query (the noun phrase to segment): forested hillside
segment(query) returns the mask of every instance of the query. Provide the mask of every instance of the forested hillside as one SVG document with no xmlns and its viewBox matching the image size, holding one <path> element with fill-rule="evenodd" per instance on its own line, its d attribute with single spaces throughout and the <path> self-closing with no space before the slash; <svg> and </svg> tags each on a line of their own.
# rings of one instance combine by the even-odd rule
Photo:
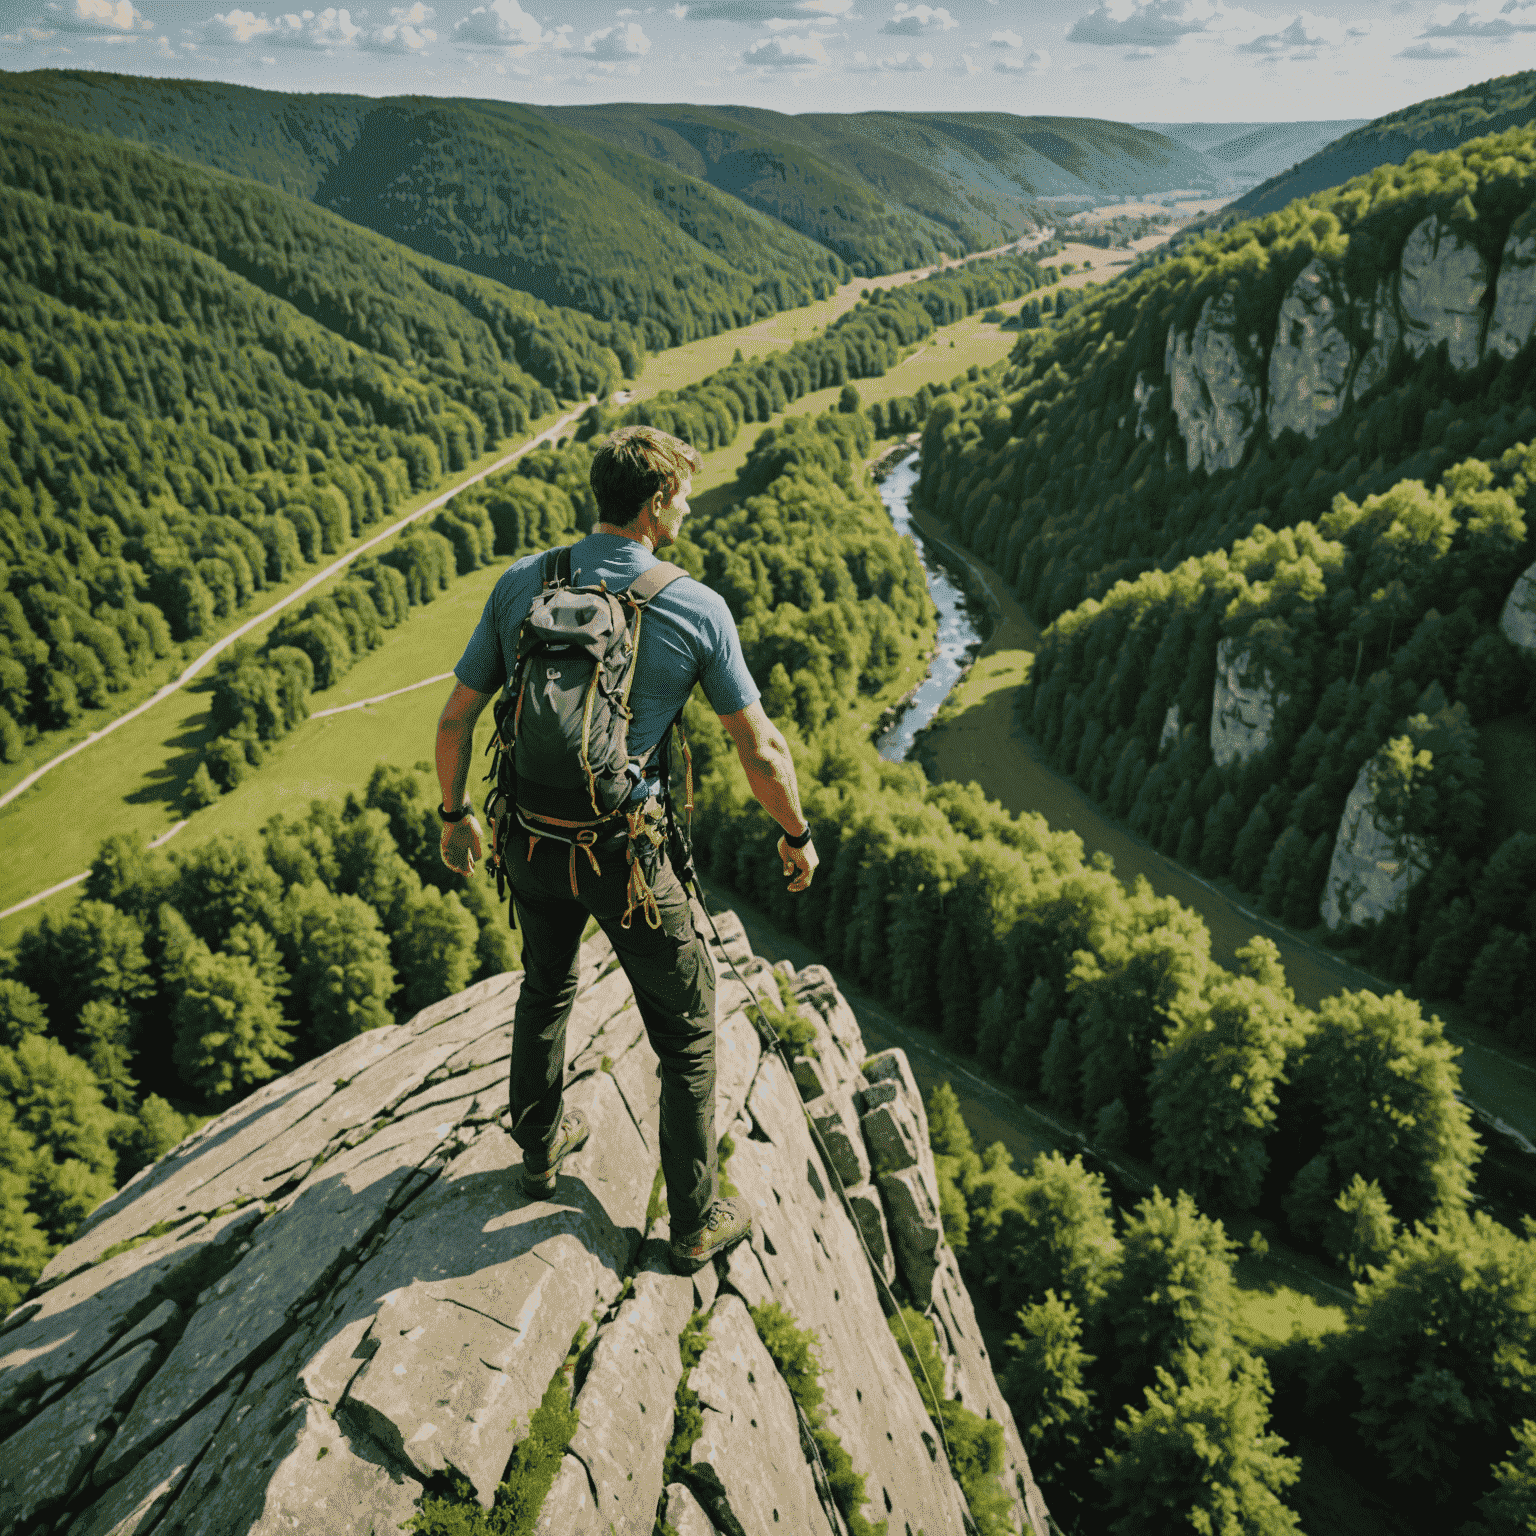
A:
<svg viewBox="0 0 1536 1536">
<path fill-rule="evenodd" d="M 1469 140 L 1528 124 L 1536 117 L 1536 71 L 1526 71 L 1479 83 L 1446 96 L 1429 99 L 1357 127 L 1241 196 L 1225 212 L 1252 216 L 1277 211 L 1293 199 L 1338 186 L 1383 164 L 1400 164 L 1417 151 L 1436 153 L 1459 146 Z"/>
<path fill-rule="evenodd" d="M 0 277 L 0 485 L 0 758 L 14 759 L 28 733 L 64 726 L 157 666 L 174 644 L 203 636 L 261 592 L 346 546 L 356 533 L 565 399 L 609 391 L 644 355 L 630 327 L 563 310 L 406 250 L 287 195 L 131 145 L 0 112 L 0 191 L 6 258 Z"/>
<path fill-rule="evenodd" d="M 1201 152 L 1206 158 L 1246 184 L 1271 178 L 1314 156 L 1347 133 L 1366 126 L 1365 120 L 1349 119 L 1329 121 L 1266 123 L 1145 123 L 1137 125 L 1159 131 L 1176 142 Z"/>
<path fill-rule="evenodd" d="M 1536 268 L 1530 206 L 1536 187 L 1536 130 L 1521 129 L 1391 168 L 1189 245 L 1177 258 L 1091 296 L 1063 320 L 1021 337 L 1006 373 L 932 409 L 924 432 L 922 497 L 1005 575 L 1047 628 L 1020 713 L 1055 763 L 1133 828 L 1182 862 L 1258 895 L 1267 911 L 1354 949 L 1380 973 L 1433 999 L 1450 999 L 1527 1049 L 1536 1045 L 1532 943 L 1536 904 L 1536 816 L 1528 781 L 1536 750 L 1536 639 L 1528 511 L 1536 427 Z"/>
<path fill-rule="evenodd" d="M 1094 119 L 1040 118 L 981 113 L 808 113 L 792 117 L 757 108 L 606 104 L 541 109 L 548 117 L 696 176 L 828 246 L 860 271 L 890 270 L 913 241 L 938 240 L 946 249 L 957 240 L 964 249 L 992 248 L 1036 227 L 1041 219 L 1032 199 L 1067 193 L 1132 193 L 1214 185 L 1219 173 L 1199 155 L 1157 131 Z M 888 267 L 864 267 L 873 242 Z"/>
<path fill-rule="evenodd" d="M 549 301 L 633 325 L 652 351 L 711 334 L 822 296 L 849 274 L 839 255 L 692 177 L 550 121 L 536 110 L 508 103 L 408 98 L 386 100 L 264 92 L 226 84 L 44 71 L 0 76 L 0 104 L 37 121 L 79 123 L 289 192 L 427 256 Z M 931 231 L 904 228 L 893 247 L 881 209 L 854 253 L 864 273 L 887 271 L 935 260 L 942 250 Z"/>
<path fill-rule="evenodd" d="M 1010 1080 L 1038 1084 L 1103 1141 L 1149 1159 L 1168 1190 L 1115 1224 L 1092 1180 L 1066 1164 L 1018 1176 L 993 1149 L 973 1168 L 952 1125 L 936 1140 L 957 1182 L 944 1221 L 996 1303 L 1018 1322 L 1007 1389 L 1036 1439 L 1054 1510 L 1069 1532 L 1145 1529 L 1168 1511 L 1224 1513 L 1236 1530 L 1294 1530 L 1284 1499 L 1296 1462 L 1267 1426 L 1274 1385 L 1305 1394 L 1311 1357 L 1263 1359 L 1230 1333 L 1230 1240 L 1202 1203 L 1233 1220 L 1253 1211 L 1330 1257 L 1399 1274 L 1358 1357 L 1319 1357 L 1339 1438 L 1389 1493 L 1462 1515 L 1495 1486 L 1491 1464 L 1524 1454 L 1510 1429 L 1534 1411 L 1528 1382 L 1487 1365 L 1488 1329 L 1524 1347 L 1533 1244 L 1466 1210 L 1478 1150 L 1440 1025 L 1407 999 L 1346 994 L 1315 1014 L 1295 1006 L 1272 946 L 1255 940 L 1235 974 L 1213 964 L 1199 917 L 1084 861 L 1079 840 L 877 756 L 850 712 L 931 644 L 931 610 L 911 545 L 897 537 L 863 467 L 873 442 L 864 414 L 850 408 L 763 434 L 742 470 L 737 497 L 689 524 L 675 557 L 727 597 L 770 713 L 786 724 L 823 865 L 809 892 L 790 898 L 773 875 L 774 830 L 751 796 L 719 721 L 695 701 L 687 715 L 697 777 L 695 851 L 709 876 L 739 888 L 894 1010 Z M 405 776 L 380 773 L 363 803 L 325 804 L 272 822 L 257 840 L 189 841 L 164 858 L 121 841 L 102 848 L 82 902 L 35 929 L 5 961 L 6 1203 L 1 1251 L 17 1290 L 110 1180 L 175 1138 L 179 1113 L 227 1101 L 282 1066 L 507 961 L 475 881 L 441 894 L 430 815 Z M 574 521 L 586 446 L 572 445 L 487 488 L 483 515 L 538 544 Z M 1461 1310 L 1441 1316 L 1435 1393 L 1423 1394 L 1398 1356 L 1399 1299 L 1425 1270 L 1444 1275 Z M 147 1020 L 174 1021 L 175 1051 L 152 1046 Z M 1422 1461 L 1404 1452 L 1405 1436 L 1444 1448 Z M 1513 1293 L 1483 1278 L 1490 1264 L 1512 1277 Z"/>
</svg>

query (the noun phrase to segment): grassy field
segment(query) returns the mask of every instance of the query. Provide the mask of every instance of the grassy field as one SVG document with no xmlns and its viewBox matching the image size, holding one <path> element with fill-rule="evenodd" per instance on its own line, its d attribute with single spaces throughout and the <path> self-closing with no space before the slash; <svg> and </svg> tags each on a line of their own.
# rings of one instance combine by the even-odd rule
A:
<svg viewBox="0 0 1536 1536">
<path fill-rule="evenodd" d="M 62 765 L 0 813 L 0 827 L 9 855 L 0 871 L 0 910 L 87 868 L 103 837 L 118 831 L 162 835 L 180 818 L 182 794 L 210 737 L 207 684 L 200 680 Z M 431 755 L 433 725 L 448 684 L 302 726 L 233 794 L 193 816 L 178 838 L 199 840 L 218 831 L 254 828 L 277 810 L 364 785 L 375 763 L 385 760 L 407 766 Z M 334 689 L 313 695 L 311 709 L 318 711 L 387 693 L 452 668 L 501 569 L 493 566 L 459 579 L 430 604 L 418 609 L 374 651 L 358 661 Z M 926 382 L 946 382 L 972 365 L 987 366 L 1006 355 L 1014 335 L 974 316 L 936 333 L 881 378 L 859 382 L 861 396 L 868 401 L 910 393 Z M 707 509 L 709 497 L 726 497 L 752 443 L 768 423 L 746 427 L 731 446 L 708 455 L 694 489 L 694 504 Z M 78 898 L 71 889 L 0 922 L 0 944 L 9 944 L 48 907 Z M 837 403 L 835 387 L 799 400 L 785 415 L 814 413 Z M 871 706 L 872 716 L 916 682 L 904 677 Z M 1007 313 L 1023 300 L 1000 306 Z"/>
</svg>

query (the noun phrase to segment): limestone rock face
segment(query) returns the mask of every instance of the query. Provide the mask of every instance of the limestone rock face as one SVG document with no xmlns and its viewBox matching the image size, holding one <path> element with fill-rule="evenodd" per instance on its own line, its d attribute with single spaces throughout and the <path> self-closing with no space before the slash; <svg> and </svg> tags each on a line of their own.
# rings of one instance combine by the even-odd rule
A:
<svg viewBox="0 0 1536 1536">
<path fill-rule="evenodd" d="M 1235 466 L 1240 460 L 1261 413 L 1260 384 L 1253 358 L 1257 352 L 1257 337 L 1241 338 L 1236 335 L 1235 299 L 1229 292 L 1206 299 L 1192 335 L 1169 329 L 1164 366 L 1170 382 L 1171 402 L 1186 444 L 1187 466 L 1190 470 L 1203 466 L 1208 472 Z"/>
<path fill-rule="evenodd" d="M 1400 265 L 1399 302 L 1404 322 L 1403 342 L 1417 357 L 1446 341 L 1450 364 L 1459 369 L 1468 369 L 1477 363 L 1482 317 L 1481 302 L 1488 286 L 1487 262 L 1473 244 L 1464 241 L 1436 216 L 1429 216 L 1413 228 L 1405 244 Z"/>
<path fill-rule="evenodd" d="M 1135 434 L 1138 439 L 1144 437 L 1150 440 L 1156 435 L 1153 426 L 1148 419 L 1150 410 L 1160 392 L 1161 387 L 1148 381 L 1142 372 L 1138 372 L 1133 389 L 1133 398 L 1136 408 Z"/>
<path fill-rule="evenodd" d="M 1518 219 L 1506 240 L 1501 257 L 1494 302 L 1487 335 L 1486 349 L 1508 358 L 1521 351 L 1536 330 L 1536 230 L 1530 215 Z"/>
<path fill-rule="evenodd" d="M 1532 565 L 1518 578 L 1502 611 L 1500 625 L 1502 633 L 1515 646 L 1529 656 L 1536 657 L 1536 565 Z"/>
<path fill-rule="evenodd" d="M 1399 910 L 1405 897 L 1429 867 L 1428 849 L 1423 840 L 1409 836 L 1398 844 L 1378 825 L 1374 809 L 1372 782 L 1374 759 L 1362 766 L 1342 815 L 1321 907 L 1321 916 L 1329 929 L 1377 921 L 1388 913 Z"/>
<path fill-rule="evenodd" d="M 1002 1424 L 1015 1528 L 1046 1536 L 1047 1515 L 942 1230 L 924 1108 L 902 1052 L 867 1058 L 856 1017 L 822 967 L 790 974 L 798 1006 L 817 1034 L 791 1074 L 747 1014 L 751 993 L 777 999 L 776 981 L 729 913 L 717 922 L 745 983 L 730 976 L 719 951 L 716 1132 L 734 1137 L 726 1172 L 755 1211 L 753 1238 L 695 1276 L 672 1272 L 665 1220 L 645 1226 L 659 1146 L 658 1071 L 628 985 L 605 938 L 584 946 L 577 1003 L 568 1028 L 567 1103 L 586 1112 L 592 1139 L 561 1167 L 554 1196 L 531 1202 L 518 1186 L 520 1152 L 505 1130 L 510 1027 L 520 976 L 502 975 L 310 1062 L 214 1120 L 100 1207 L 0 1331 L 0 1536 L 46 1530 L 91 1536 L 301 1533 L 335 1536 L 397 1530 L 455 1476 L 488 1508 L 545 1390 L 584 1323 L 591 1343 L 573 1386 L 579 1422 L 537 1523 L 548 1536 L 649 1532 L 660 1510 L 684 1536 L 820 1531 L 842 1536 L 847 1527 L 748 1308 L 773 1301 L 816 1334 L 830 1423 L 867 1482 L 866 1517 L 932 1533 L 967 1529 L 965 1501 L 886 1320 L 881 1288 L 928 1311 L 937 1331 L 947 1393 Z M 682 1363 L 677 1336 L 698 1311 L 709 1341 L 690 1377 L 705 1424 L 677 1483 L 663 1487 Z"/>
<path fill-rule="evenodd" d="M 1352 349 L 1341 321 L 1349 302 L 1333 266 L 1319 258 L 1312 261 L 1298 276 L 1281 305 L 1275 340 L 1270 359 L 1268 397 L 1268 427 L 1272 439 L 1288 428 L 1310 438 L 1341 412 L 1351 377 Z"/>
<path fill-rule="evenodd" d="M 1178 739 L 1181 728 L 1181 714 L 1179 705 L 1176 703 L 1169 706 L 1166 712 L 1160 735 L 1158 749 L 1159 755 Z"/>
<path fill-rule="evenodd" d="M 1279 690 L 1267 670 L 1256 675 L 1247 652 L 1235 639 L 1223 638 L 1218 645 L 1216 679 L 1213 697 L 1210 744 L 1213 757 L 1219 767 L 1235 761 L 1245 762 L 1269 745 L 1275 714 L 1290 696 Z"/>
</svg>

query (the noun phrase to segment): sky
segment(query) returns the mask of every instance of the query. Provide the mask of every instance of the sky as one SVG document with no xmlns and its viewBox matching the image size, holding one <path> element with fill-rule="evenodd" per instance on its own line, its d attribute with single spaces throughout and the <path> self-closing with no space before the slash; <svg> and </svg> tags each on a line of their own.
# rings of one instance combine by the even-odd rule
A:
<svg viewBox="0 0 1536 1536">
<path fill-rule="evenodd" d="M 1141 122 L 1244 122 L 1368 118 L 1499 75 L 1536 67 L 1536 0 L 1477 0 L 1443 5 L 1421 0 L 1339 0 L 1318 12 L 1200 0 L 921 0 L 696 0 L 614 6 L 611 0 L 362 0 L 355 5 L 289 10 L 245 0 L 81 0 L 0 0 L 0 68 L 13 71 L 53 67 L 232 82 L 283 91 L 488 98 L 545 105 L 620 101 L 734 103 L 793 113 L 881 109 L 1055 114 Z"/>
</svg>

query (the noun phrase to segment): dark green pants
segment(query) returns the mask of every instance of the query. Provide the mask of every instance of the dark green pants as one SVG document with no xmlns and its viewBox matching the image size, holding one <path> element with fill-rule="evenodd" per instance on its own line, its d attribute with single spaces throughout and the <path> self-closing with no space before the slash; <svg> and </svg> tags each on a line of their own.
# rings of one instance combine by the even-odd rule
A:
<svg viewBox="0 0 1536 1536">
<path fill-rule="evenodd" d="M 510 1077 L 511 1134 L 523 1150 L 543 1159 L 557 1134 L 562 1110 L 566 1028 L 578 987 L 580 939 L 589 915 L 596 917 L 623 965 L 661 1070 L 660 1158 L 667 1188 L 670 1228 L 674 1237 L 697 1230 L 718 1192 L 718 1152 L 714 1133 L 715 1059 L 715 987 L 712 963 L 695 928 L 685 891 L 664 856 L 654 882 L 662 923 L 653 930 L 637 908 L 627 929 L 621 926 L 629 875 L 623 847 L 597 851 L 602 873 L 595 873 L 583 852 L 571 860 L 568 846 L 550 839 L 539 840 L 529 861 L 527 837 L 513 830 L 506 858 L 522 935 L 524 976 L 515 1011 Z"/>
</svg>

